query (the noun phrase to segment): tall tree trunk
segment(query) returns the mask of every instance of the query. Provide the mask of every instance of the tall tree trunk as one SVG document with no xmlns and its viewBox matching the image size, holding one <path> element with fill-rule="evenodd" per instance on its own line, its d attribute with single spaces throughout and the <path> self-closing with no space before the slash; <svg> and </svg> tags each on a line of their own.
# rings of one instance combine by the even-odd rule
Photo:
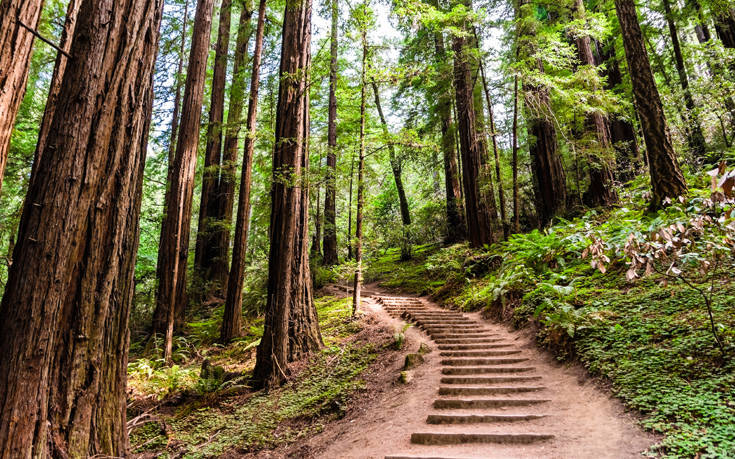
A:
<svg viewBox="0 0 735 459">
<path fill-rule="evenodd" d="M 362 24 L 363 29 L 361 34 L 362 48 L 361 87 L 360 126 L 360 139 L 358 169 L 357 200 L 355 253 L 356 268 L 353 283 L 353 292 L 352 313 L 353 317 L 357 314 L 361 301 L 362 273 L 362 250 L 363 228 L 364 188 L 365 142 L 366 114 L 367 83 L 366 79 L 367 69 L 367 58 L 368 50 L 366 25 Z M 375 94 L 376 102 L 383 124 L 384 132 L 388 130 L 385 121 L 379 102 L 379 94 L 377 90 L 377 85 L 373 84 L 373 89 Z M 396 184 L 400 183 L 400 169 L 397 176 L 394 169 L 394 175 L 396 177 Z"/>
<path fill-rule="evenodd" d="M 324 214 L 323 264 L 328 267 L 338 263 L 336 223 L 336 165 L 337 131 L 336 127 L 337 113 L 337 103 L 336 94 L 338 62 L 338 0 L 331 0 L 331 21 L 330 54 L 329 90 L 328 109 L 328 124 L 327 143 L 328 147 L 327 158 L 326 181 Z"/>
<path fill-rule="evenodd" d="M 189 0 L 185 0 L 184 13 L 182 24 L 177 70 L 176 77 L 174 103 L 172 116 L 170 137 L 169 144 L 168 159 L 169 169 L 172 167 L 174 160 L 180 113 L 181 96 L 181 92 L 183 85 L 183 69 L 186 47 L 186 31 L 188 23 L 188 14 Z"/>
<path fill-rule="evenodd" d="M 322 255 L 321 254 L 322 226 L 320 194 L 321 188 L 321 183 L 316 183 L 316 199 L 315 197 L 316 204 L 315 231 L 312 241 L 311 252 L 311 257 L 316 260 L 320 260 Z M 319 152 L 318 167 L 321 171 L 322 159 L 321 150 Z"/>
<path fill-rule="evenodd" d="M 152 81 L 163 2 L 159 0 L 113 0 L 95 2 L 85 1 L 81 6 L 70 52 L 72 56 L 64 73 L 37 174 L 27 194 L 12 265 L 0 308 L 0 458 L 125 456 L 129 450 L 125 422 L 127 356 L 129 336 L 128 321 L 133 292 L 133 278 L 137 248 L 143 172 L 153 98 Z"/>
<path fill-rule="evenodd" d="M 183 317 L 187 302 L 186 293 L 186 275 L 194 183 L 201 116 L 201 112 L 212 18 L 213 0 L 198 0 L 194 23 L 179 133 L 174 161 L 168 180 L 158 257 L 157 273 L 158 283 L 156 295 L 156 307 L 153 318 L 154 332 L 165 333 L 165 359 L 170 363 L 172 348 L 172 339 L 175 319 Z"/>
<path fill-rule="evenodd" d="M 585 126 L 587 130 L 593 130 L 597 141 L 596 148 L 599 152 L 588 155 L 590 184 L 583 198 L 584 203 L 592 207 L 603 206 L 609 206 L 617 202 L 617 194 L 613 186 L 613 179 L 612 168 L 605 156 L 611 147 L 608 121 L 601 113 L 595 111 L 586 114 Z M 576 37 L 575 41 L 578 53 L 579 61 L 583 65 L 595 68 L 596 64 L 591 45 L 591 38 L 586 35 Z M 579 20 L 586 20 L 586 13 L 583 0 L 575 0 L 574 11 L 575 18 Z"/>
<path fill-rule="evenodd" d="M 250 199 L 252 183 L 252 172 L 253 158 L 256 135 L 257 109 L 261 60 L 262 56 L 264 28 L 266 12 L 266 0 L 260 0 L 259 5 L 255 45 L 253 53 L 249 103 L 248 107 L 242 171 L 231 268 L 227 285 L 227 291 L 223 321 L 221 329 L 220 340 L 225 343 L 241 335 L 242 305 L 242 293 L 246 263 L 248 235 L 250 220 Z"/>
<path fill-rule="evenodd" d="M 489 127 L 491 132 L 490 135 L 492 139 L 496 177 L 498 183 L 499 193 L 499 199 L 501 222 L 503 231 L 504 239 L 507 239 L 509 235 L 509 227 L 507 222 L 505 196 L 501 173 L 499 153 L 497 138 L 497 133 L 494 118 L 494 113 L 489 90 L 484 70 L 484 65 L 480 61 L 480 75 L 482 80 L 484 92 L 488 109 Z"/>
<path fill-rule="evenodd" d="M 567 197 L 566 176 L 558 149 L 557 134 L 552 118 L 549 92 L 547 88 L 534 84 L 528 84 L 524 83 L 523 88 L 525 105 L 527 112 L 527 122 L 530 140 L 529 148 L 532 166 L 535 198 L 539 224 L 546 227 L 554 217 L 564 213 Z M 518 34 L 519 38 L 519 51 L 523 57 L 528 57 L 534 54 L 534 46 L 535 32 L 532 27 L 521 22 L 521 28 Z M 534 12 L 529 0 L 519 0 L 519 17 L 526 17 Z M 537 71 L 544 72 L 542 63 L 537 61 Z"/>
<path fill-rule="evenodd" d="M 685 121 L 689 126 L 687 139 L 690 147 L 695 158 L 702 159 L 706 156 L 706 142 L 702 130 L 695 103 L 689 87 L 689 81 L 681 48 L 678 32 L 671 7 L 670 0 L 662 0 L 666 19 L 670 34 L 677 72 L 684 97 L 686 110 L 685 115 Z"/>
<path fill-rule="evenodd" d="M 621 116 L 614 116 L 609 121 L 610 141 L 616 152 L 617 175 L 620 181 L 630 181 L 635 175 L 635 171 L 640 161 L 640 154 L 635 127 L 629 120 Z M 605 63 L 606 89 L 612 91 L 617 91 L 623 82 L 622 75 L 615 49 L 614 43 L 610 43 L 606 51 L 600 53 L 598 64 Z"/>
<path fill-rule="evenodd" d="M 24 96 L 27 81 L 34 35 L 20 24 L 21 22 L 31 28 L 36 29 L 39 23 L 44 0 L 3 0 L 0 4 L 0 192 L 6 164 L 9 146 L 17 114 Z M 59 59 L 66 59 L 63 55 Z"/>
<path fill-rule="evenodd" d="M 222 150 L 222 141 L 225 89 L 231 22 L 232 0 L 222 0 L 220 10 L 218 34 L 213 71 L 207 137 L 198 226 L 195 250 L 195 280 L 201 284 L 197 292 L 201 299 L 212 293 L 222 293 L 226 287 L 227 267 L 227 250 L 223 260 L 217 238 L 219 227 L 230 223 L 219 219 L 218 211 L 222 197 L 218 194 L 220 177 L 223 171 Z"/>
<path fill-rule="evenodd" d="M 352 228 L 352 222 L 353 218 L 352 213 L 353 189 L 354 173 L 354 162 L 355 164 L 354 152 L 351 156 L 350 178 L 349 182 L 348 205 L 348 228 L 347 235 L 348 257 L 349 261 L 353 259 L 353 251 Z"/>
<path fill-rule="evenodd" d="M 311 24 L 312 0 L 294 3 L 287 3 L 283 19 L 279 98 L 277 111 L 271 192 L 272 207 L 269 233 L 271 242 L 270 247 L 265 328 L 257 353 L 253 379 L 256 386 L 273 387 L 285 381 L 288 362 L 302 358 L 322 345 L 312 293 L 309 263 L 308 230 L 308 207 L 309 195 L 306 183 L 308 167 L 309 102 L 308 75 L 310 66 Z"/>
<path fill-rule="evenodd" d="M 715 27 L 717 35 L 722 42 L 725 48 L 731 49 L 735 48 L 735 14 L 732 9 L 727 8 L 715 13 Z"/>
<path fill-rule="evenodd" d="M 512 164 L 513 186 L 513 210 L 514 214 L 513 219 L 513 229 L 514 233 L 520 233 L 519 185 L 518 180 L 518 97 L 519 87 L 518 76 L 516 75 L 514 79 L 514 90 L 512 132 Z"/>
<path fill-rule="evenodd" d="M 401 260 L 407 260 L 411 258 L 410 230 L 411 220 L 409 204 L 408 203 L 402 177 L 402 161 L 396 154 L 394 144 L 390 138 L 390 134 L 385 116 L 382 107 L 377 83 L 371 82 L 376 106 L 381 123 L 383 134 L 388 144 L 389 160 L 395 183 L 399 200 L 399 206 L 403 230 L 403 242 L 401 248 Z M 360 182 L 358 179 L 358 210 L 361 211 L 359 201 L 360 189 Z M 357 225 L 361 228 L 361 222 Z"/>
<path fill-rule="evenodd" d="M 230 96 L 230 104 L 228 112 L 228 121 L 223 152 L 220 176 L 215 194 L 217 203 L 216 213 L 213 217 L 216 224 L 213 229 L 214 249 L 216 253 L 212 270 L 212 278 L 217 280 L 216 284 L 221 286 L 216 296 L 225 296 L 229 265 L 228 260 L 234 207 L 238 153 L 238 134 L 240 129 L 244 90 L 243 80 L 244 66 L 248 43 L 251 34 L 250 21 L 252 14 L 252 7 L 251 0 L 243 3 L 241 14 L 241 21 L 247 16 L 242 36 L 238 33 L 237 44 L 238 50 L 235 56 L 235 65 L 242 70 L 237 76 L 233 74 L 233 83 Z"/>
<path fill-rule="evenodd" d="M 442 141 L 441 140 L 444 166 L 446 198 L 447 227 L 446 243 L 453 243 L 463 240 L 466 236 L 461 207 L 461 193 L 455 143 L 454 127 L 452 117 L 451 77 L 446 76 L 450 73 L 442 32 L 435 32 L 434 36 L 436 64 L 446 72 L 440 72 L 440 75 L 445 75 L 438 84 L 437 111 L 440 117 Z"/>
<path fill-rule="evenodd" d="M 68 62 L 68 58 L 62 54 L 58 52 L 56 60 L 45 109 L 39 132 L 31 175 L 32 182 L 36 174 L 45 145 L 50 125 L 55 113 L 58 95 L 60 91 L 64 73 Z M 70 0 L 67 9 L 66 17 L 59 47 L 68 53 L 71 48 L 71 39 L 74 34 L 81 0 Z M 0 181 L 2 181 L 2 175 L 0 172 Z"/>
<path fill-rule="evenodd" d="M 653 194 L 651 205 L 654 209 L 661 206 L 665 198 L 675 198 L 687 192 L 687 186 L 678 164 L 669 134 L 661 101 L 651 69 L 637 17 L 634 0 L 615 0 L 617 14 L 621 27 L 622 36 L 631 77 L 636 106 L 647 148 L 647 154 L 650 171 Z"/>
<path fill-rule="evenodd" d="M 474 86 L 471 73 L 469 52 L 465 37 L 456 34 L 453 38 L 454 62 L 454 84 L 455 88 L 459 139 L 461 147 L 467 231 L 470 244 L 474 247 L 482 247 L 487 244 L 494 242 L 492 219 L 488 203 L 483 197 L 480 180 L 482 169 L 482 150 L 479 137 L 476 130 L 476 119 L 473 98 L 473 90 Z"/>
</svg>

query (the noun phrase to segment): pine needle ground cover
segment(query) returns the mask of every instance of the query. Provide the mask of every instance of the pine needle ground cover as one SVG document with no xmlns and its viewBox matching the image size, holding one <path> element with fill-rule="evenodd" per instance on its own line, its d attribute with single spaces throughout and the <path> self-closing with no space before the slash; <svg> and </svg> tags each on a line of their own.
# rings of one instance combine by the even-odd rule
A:
<svg viewBox="0 0 735 459">
<path fill-rule="evenodd" d="M 483 310 L 488 316 L 511 322 L 517 327 L 531 327 L 536 332 L 539 343 L 551 349 L 560 360 L 579 360 L 592 374 L 609 380 L 615 395 L 643 414 L 642 426 L 662 434 L 662 441 L 649 451 L 650 455 L 670 457 L 733 457 L 735 449 L 735 289 L 732 254 L 726 261 L 728 268 L 710 284 L 693 283 L 710 294 L 713 322 L 699 292 L 684 283 L 655 272 L 648 276 L 630 279 L 624 247 L 631 234 L 646 234 L 688 221 L 708 190 L 693 191 L 687 201 L 653 214 L 647 213 L 643 204 L 635 205 L 638 191 L 634 189 L 628 197 L 631 205 L 602 214 L 591 212 L 572 221 L 562 221 L 547 230 L 518 235 L 482 250 L 471 250 L 465 244 L 445 248 L 425 247 L 418 250 L 419 255 L 409 262 L 399 262 L 399 253 L 387 253 L 373 262 L 366 275 L 385 286 L 421 294 L 430 294 L 447 306 L 470 311 Z M 607 260 L 602 269 L 589 257 L 589 248 L 599 243 Z M 713 324 L 725 350 L 718 347 L 712 331 Z M 706 260 L 710 253 L 697 254 Z"/>
</svg>

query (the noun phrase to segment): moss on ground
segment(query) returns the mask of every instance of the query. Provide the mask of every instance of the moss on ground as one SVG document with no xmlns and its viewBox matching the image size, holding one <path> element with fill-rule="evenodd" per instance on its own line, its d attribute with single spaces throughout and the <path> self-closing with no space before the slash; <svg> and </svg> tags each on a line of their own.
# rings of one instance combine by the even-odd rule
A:
<svg viewBox="0 0 735 459">
<path fill-rule="evenodd" d="M 362 374 L 384 349 L 376 344 L 348 339 L 363 329 L 361 322 L 351 318 L 351 303 L 349 298 L 322 297 L 316 301 L 325 348 L 303 365 L 292 380 L 278 390 L 250 392 L 243 386 L 244 390 L 232 391 L 232 381 L 211 381 L 198 378 L 201 359 L 191 358 L 172 368 L 160 367 L 155 355 L 132 360 L 129 369 L 129 384 L 135 400 L 159 399 L 174 404 L 174 408 L 159 407 L 155 419 L 134 430 L 131 435 L 132 452 L 157 457 L 213 457 L 229 451 L 244 453 L 291 443 L 320 431 L 327 422 L 344 415 L 351 397 L 364 386 Z M 220 365 L 230 372 L 234 370 L 247 375 L 254 364 L 254 349 L 262 333 L 262 321 L 251 324 L 248 336 L 225 347 L 215 345 L 198 351 L 211 359 L 213 365 Z M 204 330 L 209 326 L 197 323 L 190 328 Z M 235 383 L 242 385 L 248 383 L 245 377 Z"/>
</svg>

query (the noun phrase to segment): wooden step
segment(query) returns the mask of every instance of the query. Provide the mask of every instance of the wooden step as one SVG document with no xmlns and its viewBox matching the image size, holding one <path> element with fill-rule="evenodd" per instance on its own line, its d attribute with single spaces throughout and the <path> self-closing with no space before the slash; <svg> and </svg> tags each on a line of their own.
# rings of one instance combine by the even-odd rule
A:
<svg viewBox="0 0 735 459">
<path fill-rule="evenodd" d="M 442 369 L 442 374 L 447 375 L 467 375 L 490 374 L 517 373 L 527 372 L 535 370 L 535 367 L 450 367 Z"/>
<path fill-rule="evenodd" d="M 494 395 L 517 393 L 538 392 L 546 389 L 546 387 L 540 386 L 531 386 L 525 387 L 521 386 L 505 387 L 439 387 L 439 395 L 448 396 L 458 396 L 469 395 L 473 396 Z"/>
<path fill-rule="evenodd" d="M 471 385 L 494 384 L 517 383 L 528 383 L 538 381 L 543 378 L 540 376 L 494 376 L 490 377 L 444 377 L 440 379 L 441 384 L 467 384 Z"/>
<path fill-rule="evenodd" d="M 528 358 L 458 358 L 454 359 L 443 359 L 441 362 L 442 365 L 451 366 L 474 366 L 495 365 L 514 364 L 528 361 Z"/>
<path fill-rule="evenodd" d="M 551 400 L 543 399 L 438 399 L 433 402 L 433 407 L 437 409 L 487 409 L 508 407 L 529 406 L 536 405 L 549 402 Z"/>
<path fill-rule="evenodd" d="M 530 421 L 546 417 L 548 415 L 538 415 L 534 414 L 524 415 L 442 415 L 429 415 L 426 422 L 429 424 L 469 424 L 492 423 L 508 423 Z"/>
<path fill-rule="evenodd" d="M 554 439 L 553 435 L 543 434 L 486 434 L 474 433 L 470 434 L 462 433 L 415 433 L 411 435 L 411 442 L 415 444 L 430 445 L 464 444 L 473 443 L 523 444 L 527 444 Z"/>
<path fill-rule="evenodd" d="M 480 350 L 499 349 L 506 348 L 514 346 L 513 344 L 450 344 L 446 345 L 439 345 L 438 348 L 439 350 L 448 351 L 457 351 L 476 350 Z"/>
<path fill-rule="evenodd" d="M 523 351 L 520 350 L 508 349 L 506 350 L 476 350 L 454 351 L 444 351 L 440 352 L 440 356 L 445 357 L 479 357 L 502 356 L 512 355 L 519 354 Z"/>
</svg>

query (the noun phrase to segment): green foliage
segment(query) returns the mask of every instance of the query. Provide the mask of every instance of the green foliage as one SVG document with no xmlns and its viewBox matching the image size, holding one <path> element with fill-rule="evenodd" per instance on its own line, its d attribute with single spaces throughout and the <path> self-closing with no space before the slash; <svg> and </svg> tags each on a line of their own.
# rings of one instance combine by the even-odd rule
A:
<svg viewBox="0 0 735 459">
<path fill-rule="evenodd" d="M 537 325 L 539 342 L 551 348 L 560 359 L 578 358 L 592 373 L 610 379 L 614 392 L 631 407 L 643 412 L 645 427 L 665 435 L 651 452 L 666 457 L 727 457 L 735 447 L 735 367 L 731 358 L 722 355 L 713 344 L 708 313 L 697 290 L 655 275 L 633 283 L 626 276 L 628 260 L 624 249 L 631 235 L 644 235 L 682 224 L 688 228 L 693 215 L 704 213 L 717 220 L 719 214 L 701 207 L 709 195 L 708 189 L 692 188 L 689 199 L 650 215 L 646 210 L 645 181 L 634 181 L 623 194 L 624 206 L 601 213 L 590 212 L 572 221 L 561 221 L 547 230 L 515 235 L 484 250 L 472 250 L 463 244 L 435 250 L 419 262 L 400 263 L 395 255 L 377 258 L 373 275 L 384 284 L 432 294 L 441 301 L 468 310 L 483 309 L 522 328 L 530 321 Z M 735 290 L 733 257 L 722 258 L 716 288 L 710 291 L 712 312 L 724 343 L 735 343 Z M 697 237 L 697 263 L 719 257 L 719 226 L 703 226 Z M 689 183 L 709 187 L 708 181 L 690 175 Z M 709 289 L 693 280 L 695 286 Z M 431 287 L 436 278 L 442 282 Z"/>
</svg>

